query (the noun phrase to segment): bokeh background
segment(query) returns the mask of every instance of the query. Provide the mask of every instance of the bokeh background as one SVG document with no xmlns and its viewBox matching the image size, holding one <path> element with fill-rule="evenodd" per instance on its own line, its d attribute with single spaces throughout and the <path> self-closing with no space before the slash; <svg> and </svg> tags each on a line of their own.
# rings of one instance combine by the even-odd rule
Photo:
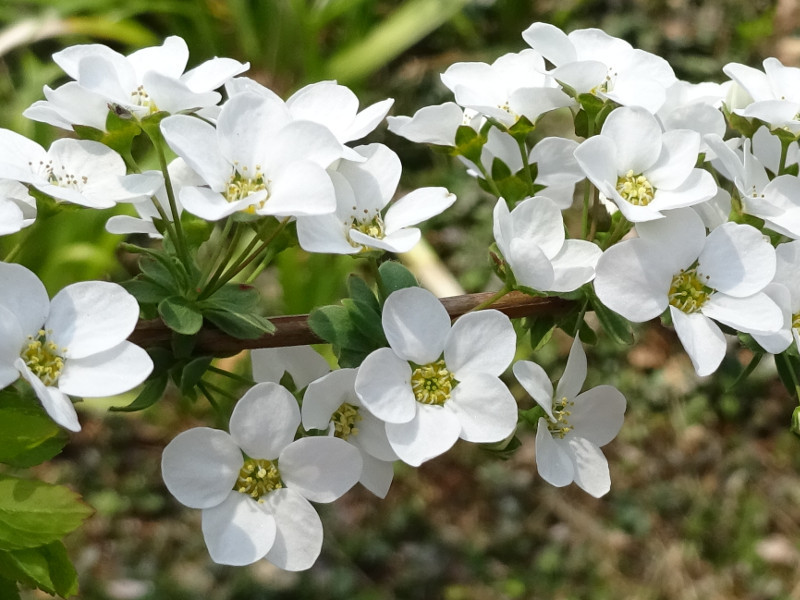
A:
<svg viewBox="0 0 800 600">
<path fill-rule="evenodd" d="M 800 598 L 800 441 L 788 431 L 793 405 L 766 360 L 746 382 L 733 385 L 749 357 L 745 351 L 731 352 L 714 379 L 698 379 L 671 331 L 652 325 L 637 330 L 637 345 L 621 349 L 602 337 L 589 353 L 589 385 L 614 384 L 629 398 L 626 423 L 619 437 L 605 448 L 612 470 L 612 493 L 597 501 L 574 487 L 553 489 L 536 475 L 532 432 L 521 431 L 522 449 L 505 461 L 466 443 L 417 469 L 398 466 L 394 485 L 385 501 L 357 488 L 333 505 L 319 506 L 327 536 L 317 566 L 301 574 L 283 573 L 265 562 L 241 569 L 212 564 L 202 541 L 199 511 L 185 509 L 167 494 L 158 472 L 162 448 L 179 432 L 197 424 L 221 426 L 204 402 L 189 403 L 170 392 L 155 408 L 133 415 L 107 412 L 108 402 L 85 403 L 80 416 L 84 427 L 56 459 L 29 471 L 31 476 L 72 486 L 96 509 L 96 514 L 66 542 L 80 575 L 80 598 L 91 600 L 406 599 L 694 599 L 711 600 Z M 50 54 L 75 43 L 101 42 L 126 54 L 176 33 L 189 42 L 192 66 L 218 54 L 251 62 L 250 75 L 285 97 L 308 82 L 335 78 L 353 88 L 364 105 L 388 97 L 395 98 L 393 114 L 413 114 L 419 107 L 452 99 L 438 77 L 453 61 L 491 60 L 526 47 L 519 34 L 533 21 L 547 21 L 563 28 L 597 27 L 668 59 L 681 79 L 723 81 L 722 66 L 732 61 L 755 65 L 771 54 L 790 66 L 800 64 L 796 0 L 536 0 L 159 0 L 3 0 L 0 7 L 0 124 L 47 144 L 64 133 L 22 118 L 21 111 L 42 96 L 42 85 L 60 85 L 62 74 Z M 405 169 L 401 189 L 444 184 L 459 195 L 457 205 L 428 225 L 426 236 L 434 253 L 412 268 L 438 267 L 466 292 L 493 287 L 485 249 L 491 241 L 491 202 L 453 160 L 379 130 L 368 140 L 385 142 L 401 155 Z M 52 293 L 71 282 L 91 278 L 123 280 L 135 273 L 135 261 L 118 249 L 121 238 L 103 231 L 108 212 L 76 210 L 62 213 L 33 230 L 18 259 L 39 273 Z M 273 314 L 297 314 L 341 298 L 346 274 L 359 266 L 353 259 L 308 255 L 290 248 L 260 282 Z M 533 357 L 556 378 L 563 368 L 570 340 L 560 336 Z M 226 366 L 246 371 L 247 358 L 232 358 Z M 533 402 L 509 380 L 524 409 Z M 18 240 L 0 239 L 0 256 Z M 25 600 L 48 596 L 25 590 Z M 519 356 L 531 356 L 522 340 Z"/>
</svg>

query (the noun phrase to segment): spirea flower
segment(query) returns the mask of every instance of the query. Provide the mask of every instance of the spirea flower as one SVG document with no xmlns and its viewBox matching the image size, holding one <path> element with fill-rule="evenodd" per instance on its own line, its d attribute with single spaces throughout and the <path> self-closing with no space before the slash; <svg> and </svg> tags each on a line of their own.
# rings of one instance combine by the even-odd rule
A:
<svg viewBox="0 0 800 600">
<path fill-rule="evenodd" d="M 497 311 L 487 310 L 465 314 L 451 326 L 449 315 L 440 302 L 428 291 L 414 287 L 397 290 L 387 298 L 382 315 L 383 328 L 390 347 L 378 349 L 365 358 L 356 375 L 355 391 L 363 406 L 380 420 L 385 421 L 389 444 L 400 459 L 414 467 L 447 451 L 459 438 L 472 442 L 495 442 L 503 440 L 513 432 L 517 421 L 516 401 L 498 376 L 510 365 L 516 346 L 516 336 L 508 317 Z"/>
<path fill-rule="evenodd" d="M 139 119 L 160 111 L 174 113 L 199 110 L 215 106 L 222 98 L 215 90 L 231 78 L 247 69 L 249 65 L 227 58 L 214 58 L 184 73 L 190 53 L 185 41 L 178 36 L 170 36 L 159 46 L 143 48 L 125 57 L 104 45 L 94 44 L 72 46 L 54 54 L 52 59 L 74 80 L 55 90 L 45 87 L 46 100 L 35 103 L 23 113 L 28 118 L 69 129 L 74 125 L 88 125 L 104 131 L 110 103 Z"/>
<path fill-rule="evenodd" d="M 610 477 L 608 463 L 600 448 L 615 438 L 623 423 L 627 400 L 616 388 L 603 384 L 581 393 L 587 372 L 587 362 L 580 339 L 575 337 L 565 370 L 554 392 L 552 383 L 541 366 L 530 361 L 517 361 L 512 369 L 519 382 L 545 412 L 547 416 L 539 418 L 535 445 L 537 467 L 542 478 L 558 488 L 574 482 L 592 496 L 599 497 L 610 491 Z"/>
<path fill-rule="evenodd" d="M 322 524 L 310 501 L 326 503 L 338 499 L 357 482 L 361 471 L 361 456 L 356 448 L 336 437 L 310 437 L 293 440 L 301 419 L 296 399 L 284 388 L 275 383 L 260 383 L 249 390 L 236 405 L 230 419 L 230 433 L 205 427 L 194 428 L 181 433 L 166 446 L 162 458 L 162 476 L 169 491 L 185 506 L 202 509 L 202 532 L 211 557 L 217 563 L 231 565 L 247 565 L 264 558 L 284 570 L 297 571 L 311 568 L 320 553 L 323 536 Z"/>
<path fill-rule="evenodd" d="M 35 274 L 19 265 L 0 262 L 0 388 L 7 386 L 21 376 L 29 382 L 46 411 L 55 422 L 72 431 L 79 431 L 80 427 L 75 410 L 69 396 L 88 397 L 104 397 L 123 393 L 143 382 L 153 369 L 153 363 L 146 352 L 127 340 L 138 320 L 139 308 L 135 299 L 118 284 L 94 281 L 75 283 L 64 288 L 50 301 L 44 286 Z"/>
<path fill-rule="evenodd" d="M 254 381 L 279 383 L 286 373 L 290 374 L 296 390 L 301 390 L 307 387 L 311 382 L 320 378 L 330 371 L 330 367 L 324 357 L 314 350 L 311 346 L 305 345 L 279 348 L 261 348 L 251 350 L 252 373 Z"/>
<path fill-rule="evenodd" d="M 13 234 L 30 225 L 35 221 L 37 210 L 35 199 L 29 193 L 25 186 L 16 181 L 8 180 L 0 180 L 0 235 Z"/>
<path fill-rule="evenodd" d="M 718 190 L 710 172 L 695 168 L 700 146 L 700 134 L 687 130 L 674 130 L 663 132 L 656 118 L 644 109 L 637 107 L 622 107 L 613 111 L 606 120 L 599 135 L 587 139 L 575 151 L 575 157 L 589 179 L 606 198 L 614 202 L 625 217 L 632 223 L 662 218 L 662 211 L 698 204 L 714 196 Z"/>
<path fill-rule="evenodd" d="M 723 67 L 723 72 L 746 91 L 752 101 L 746 107 L 734 107 L 733 112 L 747 118 L 756 118 L 770 125 L 772 129 L 784 128 L 796 134 L 800 133 L 800 84 L 800 68 L 783 65 L 777 58 L 769 57 L 763 61 L 764 72 L 744 64 L 730 63 Z"/>
<path fill-rule="evenodd" d="M 207 187 L 184 186 L 180 193 L 180 200 L 186 210 L 204 219 L 219 220 L 238 211 L 280 217 L 315 215 L 334 212 L 336 202 L 333 185 L 325 169 L 342 154 L 341 145 L 327 128 L 310 121 L 293 121 L 283 102 L 252 93 L 241 93 L 230 99 L 221 110 L 216 128 L 200 119 L 184 115 L 174 115 L 162 121 L 161 128 L 167 143 L 206 182 Z"/>
<path fill-rule="evenodd" d="M 300 246 L 307 251 L 346 254 L 354 254 L 372 249 L 406 253 L 421 240 L 421 231 L 414 226 L 442 212 L 456 201 L 456 196 L 441 187 L 419 188 L 389 204 L 395 192 L 401 173 L 401 164 L 396 154 L 383 144 L 371 144 L 354 149 L 363 157 L 359 162 L 341 160 L 337 167 L 328 171 L 334 185 L 337 205 L 334 214 L 297 217 L 297 230 Z"/>
<path fill-rule="evenodd" d="M 342 439 L 356 447 L 361 454 L 363 466 L 359 482 L 376 496 L 383 498 L 387 494 L 393 478 L 393 464 L 397 457 L 388 440 L 384 422 L 375 417 L 364 408 L 354 389 L 355 380 L 357 373 L 357 369 L 338 369 L 321 377 L 310 384 L 303 397 L 302 412 L 303 428 L 308 429 L 326 430 L 331 435 Z"/>
<path fill-rule="evenodd" d="M 594 285 L 598 298 L 608 307 L 633 322 L 642 322 L 655 318 L 668 309 L 677 334 L 699 375 L 709 375 L 717 369 L 726 351 L 726 339 L 714 320 L 746 333 L 775 333 L 783 326 L 783 318 L 780 308 L 763 290 L 773 279 L 776 268 L 775 250 L 758 230 L 750 226 L 727 222 L 707 234 L 700 217 L 690 209 L 671 211 L 667 218 L 636 225 L 640 238 L 623 241 L 609 248 L 598 261 Z"/>
<path fill-rule="evenodd" d="M 47 151 L 34 141 L 12 131 L 0 129 L 0 177 L 29 184 L 58 200 L 93 208 L 109 208 L 120 202 L 129 202 L 143 199 L 153 194 L 163 182 L 162 174 L 155 172 L 128 175 L 124 161 L 118 153 L 98 142 L 87 140 L 63 139 L 56 140 Z"/>
<path fill-rule="evenodd" d="M 504 199 L 499 199 L 494 210 L 494 235 L 498 248 L 511 269 L 518 284 L 539 291 L 566 292 L 573 291 L 594 278 L 594 268 L 602 253 L 601 249 L 593 243 L 583 240 L 565 240 L 564 224 L 561 212 L 554 202 L 545 196 L 537 196 L 522 201 L 510 213 Z"/>
</svg>

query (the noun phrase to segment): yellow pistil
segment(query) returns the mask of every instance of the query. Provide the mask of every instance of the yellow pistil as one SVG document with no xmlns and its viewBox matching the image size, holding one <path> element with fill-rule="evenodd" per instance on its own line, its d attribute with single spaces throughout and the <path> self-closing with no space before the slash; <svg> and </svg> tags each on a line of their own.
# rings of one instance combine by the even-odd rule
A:
<svg viewBox="0 0 800 600">
<path fill-rule="evenodd" d="M 238 492 L 247 495 L 260 502 L 262 498 L 272 491 L 284 487 L 277 465 L 277 461 L 272 461 L 265 459 L 247 459 L 241 469 L 236 483 L 233 489 Z"/>
<path fill-rule="evenodd" d="M 708 299 L 713 290 L 705 284 L 702 280 L 695 267 L 686 270 L 682 270 L 673 277 L 669 290 L 668 295 L 669 304 L 675 307 L 685 313 L 691 314 L 699 311 Z M 706 282 L 709 276 L 705 276 Z"/>
<path fill-rule="evenodd" d="M 568 418 L 571 414 L 570 408 L 574 405 L 574 401 L 570 401 L 565 397 L 554 401 L 552 411 L 554 419 L 548 418 L 548 429 L 553 436 L 563 439 L 573 428 L 569 423 Z"/>
<path fill-rule="evenodd" d="M 792 328 L 800 330 L 800 313 L 795 313 L 797 314 L 792 315 Z"/>
<path fill-rule="evenodd" d="M 356 424 L 363 419 L 359 412 L 358 408 L 348 403 L 342 403 L 332 415 L 332 421 L 335 431 L 334 436 L 346 440 L 352 435 L 358 435 L 359 430 Z"/>
<path fill-rule="evenodd" d="M 149 114 L 153 114 L 159 111 L 159 110 L 155 103 L 141 84 L 135 90 L 131 92 L 131 99 L 133 104 L 143 107 L 148 109 Z"/>
<path fill-rule="evenodd" d="M 260 165 L 256 166 L 255 173 L 249 174 L 247 166 L 241 167 L 241 171 L 236 164 L 234 171 L 230 177 L 226 188 L 225 195 L 228 202 L 235 202 L 241 200 L 254 193 L 267 189 L 266 183 L 263 176 Z M 256 207 L 250 207 L 253 213 Z M 262 206 L 266 199 L 259 204 Z"/>
<path fill-rule="evenodd" d="M 412 390 L 417 401 L 424 404 L 441 406 L 450 398 L 452 389 L 457 382 L 446 367 L 444 360 L 437 361 L 417 368 L 412 372 L 411 381 Z"/>
<path fill-rule="evenodd" d="M 34 374 L 47 386 L 54 386 L 58 380 L 64 366 L 64 359 L 62 355 L 66 352 L 66 348 L 59 349 L 55 343 L 47 339 L 48 331 L 40 330 L 35 338 L 29 335 L 27 343 L 21 353 L 21 357 Z"/>
<path fill-rule="evenodd" d="M 653 200 L 655 189 L 646 177 L 641 174 L 636 175 L 631 169 L 625 175 L 618 178 L 616 189 L 625 200 L 634 205 L 639 206 L 646 206 Z"/>
</svg>

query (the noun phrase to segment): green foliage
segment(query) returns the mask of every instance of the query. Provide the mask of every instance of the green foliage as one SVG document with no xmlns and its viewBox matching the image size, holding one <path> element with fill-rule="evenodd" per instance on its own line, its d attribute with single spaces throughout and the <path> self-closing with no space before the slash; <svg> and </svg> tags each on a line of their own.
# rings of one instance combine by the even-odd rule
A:
<svg viewBox="0 0 800 600">
<path fill-rule="evenodd" d="M 31 480 L 20 479 L 0 474 L 0 550 L 12 551 L 29 548 L 33 548 L 58 541 L 65 535 L 76 529 L 93 511 L 81 501 L 77 495 L 64 487 Z"/>
<path fill-rule="evenodd" d="M 378 284 L 379 297 L 382 304 L 392 292 L 409 287 L 415 287 L 419 285 L 413 274 L 405 267 L 401 263 L 393 261 L 388 261 L 381 264 L 378 270 L 379 275 Z"/>
<path fill-rule="evenodd" d="M 56 594 L 65 598 L 74 595 L 77 591 L 78 585 L 77 574 L 67 555 L 64 545 L 60 542 L 53 542 L 48 544 L 37 547 L 11 551 L 0 551 L 0 575 L 6 579 L 19 581 L 25 585 L 38 588 L 52 595 Z"/>
<path fill-rule="evenodd" d="M 39 464 L 57 455 L 66 443 L 68 438 L 65 432 L 54 423 L 41 407 L 38 401 L 30 394 L 23 398 L 14 386 L 0 390 L 0 453 L 0 462 L 16 467 L 27 467 Z"/>
</svg>

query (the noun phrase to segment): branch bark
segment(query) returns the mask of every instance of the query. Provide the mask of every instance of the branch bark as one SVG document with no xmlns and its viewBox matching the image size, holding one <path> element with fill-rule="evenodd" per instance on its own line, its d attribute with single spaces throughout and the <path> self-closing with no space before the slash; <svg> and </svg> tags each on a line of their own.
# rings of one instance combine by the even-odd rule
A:
<svg viewBox="0 0 800 600">
<path fill-rule="evenodd" d="M 292 315 L 269 318 L 277 330 L 272 334 L 249 340 L 243 340 L 232 337 L 215 328 L 205 326 L 196 336 L 196 348 L 203 353 L 222 356 L 233 354 L 246 349 L 283 347 L 321 343 L 326 343 L 312 332 L 308 324 L 308 315 Z M 514 290 L 490 306 L 512 318 L 542 315 L 556 315 L 565 313 L 575 304 L 571 301 L 555 298 L 532 297 Z M 144 348 L 169 344 L 173 332 L 159 319 L 140 321 L 128 340 Z M 468 312 L 493 296 L 492 292 L 447 297 L 440 299 L 452 320 Z"/>
</svg>

